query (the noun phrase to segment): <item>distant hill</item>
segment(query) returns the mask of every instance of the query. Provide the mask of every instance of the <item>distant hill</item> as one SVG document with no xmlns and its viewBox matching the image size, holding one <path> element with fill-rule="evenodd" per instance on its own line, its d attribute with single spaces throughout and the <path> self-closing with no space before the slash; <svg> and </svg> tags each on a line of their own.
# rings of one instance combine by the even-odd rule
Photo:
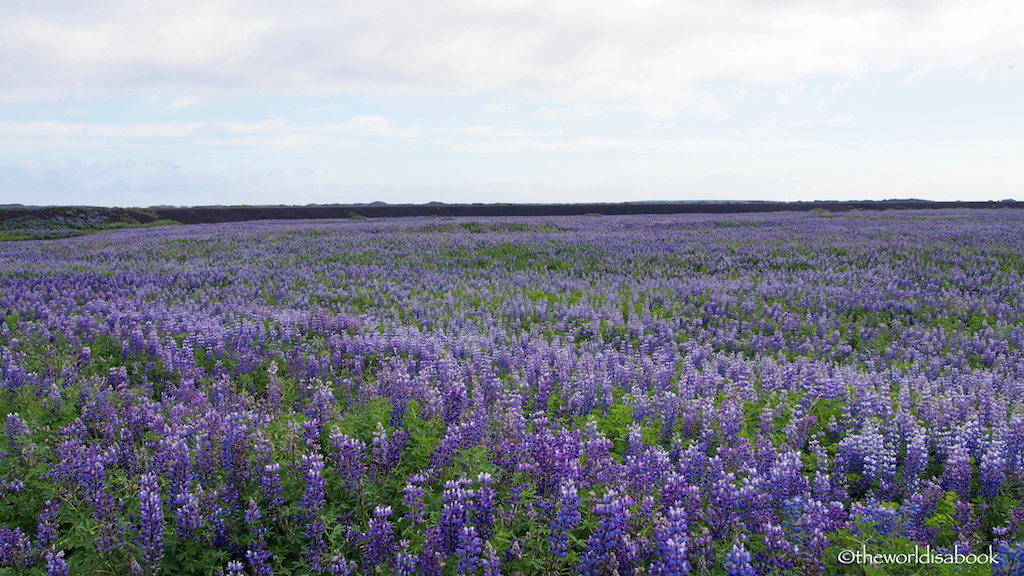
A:
<svg viewBox="0 0 1024 576">
<path fill-rule="evenodd" d="M 606 215 L 649 214 L 771 212 L 782 211 L 818 211 L 841 212 L 856 210 L 885 210 L 963 208 L 1024 208 L 1024 203 L 1002 202 L 935 202 L 912 200 L 890 200 L 884 201 L 773 202 L 767 201 L 706 201 L 564 204 L 446 204 L 438 201 L 425 204 L 386 204 L 354 205 L 213 207 L 173 208 L 152 208 L 158 218 L 179 221 L 186 224 L 271 219 L 365 218 L 428 216 L 468 217 L 501 216 L 549 216 L 599 214 Z"/>
<path fill-rule="evenodd" d="M 378 200 L 369 204 L 285 206 L 212 206 L 190 207 L 158 206 L 146 208 L 111 208 L 78 206 L 48 207 L 12 205 L 0 206 L 0 239 L 40 239 L 65 237 L 118 228 L 167 224 L 188 224 L 277 219 L 374 218 L 423 216 L 456 217 L 610 215 L 699 213 L 724 214 L 756 212 L 803 211 L 831 212 L 955 208 L 1024 208 L 1024 204 L 1011 200 L 996 202 L 941 202 L 908 199 L 904 200 L 785 202 L 757 201 L 643 201 L 619 203 L 558 204 L 448 204 L 436 201 L 425 204 L 387 204 Z"/>
</svg>

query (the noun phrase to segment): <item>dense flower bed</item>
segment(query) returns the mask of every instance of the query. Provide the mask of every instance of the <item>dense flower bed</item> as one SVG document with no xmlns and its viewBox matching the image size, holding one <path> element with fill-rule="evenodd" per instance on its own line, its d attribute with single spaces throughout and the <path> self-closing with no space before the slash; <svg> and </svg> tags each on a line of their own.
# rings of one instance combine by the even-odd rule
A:
<svg viewBox="0 0 1024 576">
<path fill-rule="evenodd" d="M 899 553 L 926 546 L 935 554 L 997 551 L 995 573 L 1021 574 L 1024 535 L 1024 214 L 1015 210 L 821 214 L 704 215 L 517 219 L 265 222 L 126 230 L 55 241 L 0 245 L 0 414 L 7 414 L 0 471 L 0 574 L 554 574 L 857 574 L 866 567 L 842 564 L 841 550 Z M 916 573 L 921 566 L 888 565 L 888 573 Z M 992 568 L 960 565 L 952 573 Z"/>
</svg>

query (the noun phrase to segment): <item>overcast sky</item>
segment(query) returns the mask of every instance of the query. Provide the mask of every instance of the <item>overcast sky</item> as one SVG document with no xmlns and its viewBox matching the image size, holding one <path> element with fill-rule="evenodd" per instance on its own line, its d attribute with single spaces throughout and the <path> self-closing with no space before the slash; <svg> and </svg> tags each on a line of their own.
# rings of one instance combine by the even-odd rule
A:
<svg viewBox="0 0 1024 576">
<path fill-rule="evenodd" d="M 1024 200 L 1024 6 L 1020 0 L 889 1 L 775 0 L 428 0 L 220 1 L 37 0 L 0 3 L 0 204 L 168 205 L 387 202 L 558 202 L 723 199 L 795 200 L 917 198 L 939 200 Z"/>
</svg>

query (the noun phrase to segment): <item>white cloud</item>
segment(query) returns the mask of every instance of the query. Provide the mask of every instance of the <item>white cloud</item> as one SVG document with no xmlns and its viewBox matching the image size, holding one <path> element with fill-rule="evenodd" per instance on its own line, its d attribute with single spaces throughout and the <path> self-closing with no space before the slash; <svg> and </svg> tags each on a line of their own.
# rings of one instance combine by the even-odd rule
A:
<svg viewBox="0 0 1024 576">
<path fill-rule="evenodd" d="M 182 96 L 176 98 L 165 107 L 168 109 L 181 109 L 193 106 L 201 102 L 200 98 L 192 96 Z"/>
<path fill-rule="evenodd" d="M 30 3 L 11 2 L 0 5 L 0 55 L 0 71 L 6 93 L 60 95 L 127 88 L 211 92 L 253 89 L 320 94 L 354 92 L 366 95 L 512 93 L 564 105 L 624 108 L 667 119 L 681 112 L 724 117 L 725 105 L 718 96 L 695 89 L 703 82 L 720 79 L 779 85 L 780 101 L 796 97 L 801 79 L 814 75 L 857 77 L 874 71 L 923 70 L 947 67 L 993 70 L 1024 61 L 1024 4 L 1016 0 L 942 0 L 935 2 L 831 2 L 732 0 L 666 1 L 597 0 L 503 1 L 486 0 L 337 2 L 322 0 L 291 4 L 271 0 L 179 1 L 167 3 L 143 3 L 115 0 L 70 6 L 59 0 L 40 0 Z"/>
<path fill-rule="evenodd" d="M 438 141 L 454 150 L 484 154 L 501 154 L 542 151 L 575 153 L 609 151 L 617 151 L 642 154 L 665 152 L 674 152 L 690 154 L 718 154 L 737 150 L 746 144 L 741 140 L 749 135 L 737 135 L 733 138 L 695 138 L 673 139 L 597 137 L 586 137 L 579 133 L 563 134 L 556 138 L 530 137 L 501 137 L 487 140 L 457 141 Z"/>
<path fill-rule="evenodd" d="M 843 116 L 833 117 L 824 121 L 830 123 L 845 123 L 853 120 L 854 116 L 850 115 L 845 115 Z"/>
<path fill-rule="evenodd" d="M 64 147 L 109 146 L 125 146 L 124 140 L 144 140 L 179 138 L 197 139 L 195 144 L 212 146 L 279 147 L 298 148 L 324 145 L 337 146 L 355 146 L 359 143 L 339 138 L 343 135 L 362 137 L 418 137 L 422 132 L 415 128 L 394 128 L 386 117 L 378 116 L 354 116 L 348 122 L 339 124 L 297 125 L 282 119 L 276 119 L 258 122 L 230 123 L 169 122 L 165 123 L 142 123 L 123 125 L 88 123 L 71 123 L 52 121 L 22 122 L 0 122 L 0 143 L 45 147 L 52 146 Z M 468 127 L 460 131 L 464 133 L 487 132 L 488 127 Z M 452 130 L 441 130 L 448 133 Z"/>
<path fill-rule="evenodd" d="M 484 110 L 490 112 L 514 112 L 519 110 L 518 106 L 510 104 L 504 103 L 498 103 L 496 104 L 485 105 Z"/>
<path fill-rule="evenodd" d="M 533 114 L 537 119 L 554 120 L 561 120 L 602 116 L 602 111 L 595 108 L 567 108 L 541 107 Z"/>
<path fill-rule="evenodd" d="M 849 79 L 844 81 L 840 81 L 835 83 L 832 87 L 832 92 L 840 92 L 845 90 L 851 86 L 852 83 Z"/>
<path fill-rule="evenodd" d="M 788 104 L 794 101 L 798 95 L 806 89 L 806 86 L 801 84 L 795 84 L 776 92 L 776 101 L 782 104 Z"/>
<path fill-rule="evenodd" d="M 304 149 L 315 148 L 321 149 L 327 147 L 355 147 L 361 145 L 357 142 L 347 141 L 314 134 L 280 134 L 276 135 L 246 136 L 238 138 L 220 139 L 199 139 L 196 144 L 207 146 L 300 150 Z"/>
<path fill-rule="evenodd" d="M 291 130 L 300 131 L 304 128 L 290 126 L 286 120 L 275 119 L 261 122 L 233 123 L 219 123 L 211 124 L 195 122 L 141 123 L 121 125 L 90 123 L 72 123 L 53 121 L 19 122 L 0 122 L 0 136 L 20 135 L 25 136 L 103 137 L 122 138 L 152 138 L 185 137 L 196 135 L 237 134 L 245 133 L 276 132 Z"/>
</svg>

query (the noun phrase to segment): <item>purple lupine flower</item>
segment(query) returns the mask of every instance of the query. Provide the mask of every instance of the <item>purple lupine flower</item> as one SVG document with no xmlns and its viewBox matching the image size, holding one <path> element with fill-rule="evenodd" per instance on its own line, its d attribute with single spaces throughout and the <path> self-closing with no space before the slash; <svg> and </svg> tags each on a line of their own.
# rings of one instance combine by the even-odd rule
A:
<svg viewBox="0 0 1024 576">
<path fill-rule="evenodd" d="M 475 575 L 480 564 L 483 551 L 483 543 L 474 525 L 466 525 L 460 530 L 456 547 L 455 552 L 459 559 L 459 562 L 456 569 L 456 573 L 460 575 Z"/>
<path fill-rule="evenodd" d="M 118 366 L 109 368 L 108 383 L 112 389 L 117 390 L 127 388 L 129 384 L 129 377 L 126 366 Z"/>
<path fill-rule="evenodd" d="M 559 495 L 556 505 L 555 518 L 552 523 L 548 540 L 551 544 L 551 553 L 558 558 L 566 558 L 568 550 L 568 535 L 582 519 L 579 510 L 579 498 L 576 487 L 571 480 L 562 484 L 559 490 Z"/>
<path fill-rule="evenodd" d="M 244 514 L 244 522 L 251 527 L 255 525 L 263 517 L 256 502 L 250 499 Z"/>
<path fill-rule="evenodd" d="M 963 444 L 959 443 L 949 448 L 942 479 L 943 489 L 955 491 L 963 498 L 970 498 L 970 486 L 972 475 L 972 470 L 969 450 Z"/>
<path fill-rule="evenodd" d="M 88 347 L 83 347 L 79 351 L 77 359 L 77 364 L 80 369 L 87 367 L 91 362 L 91 349 Z"/>
<path fill-rule="evenodd" d="M 423 500 L 425 496 L 425 491 L 422 486 L 418 485 L 424 481 L 421 475 L 413 475 L 403 490 L 403 502 L 408 508 L 405 517 L 417 525 L 423 523 L 424 507 Z"/>
<path fill-rule="evenodd" d="M 493 525 L 495 496 L 495 491 L 491 486 L 492 476 L 487 473 L 480 473 L 476 481 L 481 485 L 474 492 L 470 508 L 472 512 L 472 522 L 477 528 L 482 539 L 487 540 L 490 536 Z"/>
<path fill-rule="evenodd" d="M 281 410 L 282 394 L 281 383 L 277 377 L 278 367 L 277 362 L 272 360 L 267 368 L 268 378 L 268 383 L 265 390 L 265 398 L 264 402 L 267 413 L 274 415 L 278 414 Z"/>
<path fill-rule="evenodd" d="M 363 558 L 364 570 L 371 570 L 374 566 L 390 564 L 396 548 L 394 529 L 389 518 L 392 512 L 392 507 L 377 506 L 374 510 L 374 518 L 369 521 L 368 529 L 364 537 L 365 547 Z"/>
<path fill-rule="evenodd" d="M 119 545 L 120 533 L 117 525 L 118 501 L 106 491 L 106 478 L 102 453 L 98 449 L 87 451 L 82 457 L 81 466 L 78 483 L 86 488 L 86 499 L 92 507 L 92 516 L 99 526 L 95 539 L 97 546 L 97 550 L 101 555 L 111 551 Z"/>
<path fill-rule="evenodd" d="M 246 559 L 248 564 L 252 571 L 252 576 L 272 576 L 273 572 L 268 561 L 273 555 L 262 546 L 266 545 L 262 541 L 249 548 L 246 552 Z"/>
<path fill-rule="evenodd" d="M 264 470 L 260 478 L 260 482 L 269 512 L 274 513 L 279 508 L 285 504 L 285 500 L 281 495 L 283 491 L 281 483 L 281 477 L 279 473 L 281 469 L 280 465 L 276 463 L 264 465 Z"/>
<path fill-rule="evenodd" d="M 998 563 L 993 565 L 992 570 L 992 576 L 1024 576 L 1024 543 L 1017 543 L 1012 547 L 1005 542 L 1000 542 L 997 547 L 996 552 Z"/>
<path fill-rule="evenodd" d="M 872 526 L 873 530 L 883 536 L 904 536 L 906 527 L 900 511 L 873 501 L 863 503 L 856 502 L 851 505 L 850 516 L 855 524 L 864 524 Z M 859 534 L 860 530 L 855 527 L 854 533 Z"/>
<path fill-rule="evenodd" d="M 409 436 L 408 430 L 402 429 L 397 430 L 389 436 L 379 422 L 371 446 L 371 454 L 370 458 L 373 474 L 380 476 L 390 474 L 399 464 L 401 455 Z"/>
<path fill-rule="evenodd" d="M 481 563 L 483 568 L 483 576 L 501 576 L 501 569 L 500 571 L 501 562 L 494 548 L 489 541 L 484 543 L 483 556 L 481 559 Z"/>
<path fill-rule="evenodd" d="M 49 501 L 45 501 L 46 508 L 42 510 L 38 518 L 37 526 L 36 547 L 42 550 L 47 550 L 58 537 L 60 504 Z"/>
<path fill-rule="evenodd" d="M 445 544 L 441 526 L 432 526 L 425 531 L 425 542 L 421 554 L 417 563 L 423 576 L 441 576 L 447 554 L 444 548 Z"/>
<path fill-rule="evenodd" d="M 303 454 L 301 458 L 301 464 L 306 485 L 300 505 L 306 518 L 310 519 L 322 510 L 325 496 L 325 483 L 322 474 L 324 467 L 324 462 L 321 454 L 315 453 Z"/>
<path fill-rule="evenodd" d="M 225 417 L 223 438 L 221 442 L 221 467 L 230 486 L 236 490 L 240 489 L 242 483 L 248 476 L 246 453 L 249 443 L 248 423 L 237 417 Z"/>
<path fill-rule="evenodd" d="M 764 533 L 765 549 L 757 555 L 759 563 L 781 574 L 793 573 L 794 565 L 793 555 L 798 553 L 799 547 L 789 542 L 782 526 L 778 524 L 769 523 L 763 529 Z"/>
<path fill-rule="evenodd" d="M 154 467 L 164 470 L 169 483 L 169 489 L 173 498 L 188 491 L 194 481 L 190 470 L 191 466 L 189 448 L 185 441 L 177 440 L 166 449 L 158 453 L 155 459 L 157 463 Z"/>
<path fill-rule="evenodd" d="M 140 546 L 143 553 L 142 563 L 144 568 L 154 574 L 158 572 L 163 558 L 163 515 L 161 505 L 160 490 L 155 476 L 151 474 L 143 474 L 140 480 L 140 490 L 139 494 L 140 510 L 139 530 Z"/>
<path fill-rule="evenodd" d="M 29 537 L 23 533 L 20 528 L 11 528 L 6 525 L 0 526 L 0 567 L 11 567 L 18 568 L 26 561 L 31 550 L 31 545 Z"/>
<path fill-rule="evenodd" d="M 994 500 L 1001 486 L 1006 478 L 1006 461 L 1003 455 L 1003 448 L 1002 443 L 993 443 L 988 445 L 982 456 L 979 475 L 979 480 L 982 496 L 988 501 Z"/>
<path fill-rule="evenodd" d="M 442 495 L 442 507 L 438 524 L 444 553 L 447 556 L 455 553 L 462 528 L 469 522 L 469 508 L 473 494 L 463 486 L 468 482 L 464 480 L 447 481 Z"/>
<path fill-rule="evenodd" d="M 16 479 L 1 483 L 0 484 L 0 495 L 20 493 L 25 487 L 25 485 L 23 481 Z"/>
<path fill-rule="evenodd" d="M 318 450 L 320 445 L 320 441 L 323 431 L 323 423 L 315 418 L 304 420 L 301 424 L 303 431 L 302 437 L 307 447 L 314 450 Z"/>
<path fill-rule="evenodd" d="M 307 524 L 304 533 L 307 542 L 306 547 L 306 556 L 310 563 L 311 569 L 315 572 L 321 572 L 326 568 L 325 561 L 326 555 L 329 549 L 328 544 L 324 536 L 325 528 L 323 523 L 318 519 L 314 519 Z"/>
<path fill-rule="evenodd" d="M 246 558 L 254 576 L 271 576 L 272 570 L 267 561 L 273 555 L 266 550 L 266 544 L 265 537 L 268 529 L 259 522 L 262 517 L 259 507 L 254 500 L 250 499 L 243 518 L 255 540 L 250 546 L 246 553 Z"/>
<path fill-rule="evenodd" d="M 175 517 L 175 526 L 176 536 L 179 542 L 187 542 L 193 539 L 195 535 L 195 531 L 203 524 L 204 519 L 202 513 L 199 499 L 190 492 L 187 491 L 179 495 L 173 501 Z"/>
<path fill-rule="evenodd" d="M 334 471 L 342 480 L 346 489 L 352 497 L 357 497 L 362 489 L 362 483 L 366 468 L 365 462 L 366 448 L 365 444 L 359 440 L 336 431 L 330 436 L 331 452 L 328 457 L 333 465 Z"/>
<path fill-rule="evenodd" d="M 70 576 L 68 565 L 64 559 L 64 551 L 55 551 L 47 550 L 45 554 L 45 562 L 46 576 Z"/>
<path fill-rule="evenodd" d="M 395 576 L 414 576 L 420 573 L 419 567 L 416 558 L 408 552 L 409 540 L 403 540 L 399 542 L 399 550 L 395 557 L 395 566 L 394 570 Z"/>
<path fill-rule="evenodd" d="M 349 561 L 339 554 L 338 554 L 331 557 L 330 561 L 327 567 L 328 573 L 332 576 L 350 576 L 357 573 L 357 567 L 355 562 Z"/>
<path fill-rule="evenodd" d="M 27 452 L 26 447 L 25 438 L 30 435 L 31 430 L 23 420 L 18 413 L 9 413 L 6 417 L 6 431 L 11 452 L 14 456 L 20 459 L 24 458 Z"/>
<path fill-rule="evenodd" d="M 968 550 L 978 543 L 978 535 L 980 531 L 980 518 L 975 514 L 971 504 L 961 499 L 955 502 L 955 508 L 953 516 L 953 522 L 957 527 L 957 538 L 956 542 L 963 550 Z"/>
<path fill-rule="evenodd" d="M 227 571 L 225 576 L 245 576 L 244 571 L 244 566 L 242 562 L 238 561 L 229 561 L 226 568 Z"/>
<path fill-rule="evenodd" d="M 229 545 L 230 541 L 227 522 L 225 521 L 225 517 L 229 516 L 229 512 L 218 504 L 215 504 L 212 511 L 207 518 L 209 530 L 213 532 L 213 536 L 212 541 L 214 546 L 218 548 L 224 548 Z"/>
<path fill-rule="evenodd" d="M 620 496 L 612 489 L 599 502 L 594 505 L 593 510 L 599 517 L 597 526 L 588 540 L 584 556 L 581 561 L 580 572 L 585 576 L 597 576 L 621 569 L 620 573 L 626 573 L 631 567 L 631 560 L 627 544 L 629 521 L 632 515 L 628 508 L 634 502 L 627 496 Z"/>
<path fill-rule="evenodd" d="M 824 502 L 798 497 L 785 502 L 782 507 L 787 510 L 784 520 L 786 530 L 799 545 L 800 551 L 798 560 L 803 564 L 802 571 L 810 573 L 817 573 L 824 569 L 824 553 L 829 545 L 828 536 L 840 528 L 849 517 L 841 502 Z"/>
<path fill-rule="evenodd" d="M 751 564 L 752 557 L 743 544 L 738 541 L 726 555 L 724 562 L 727 576 L 757 576 Z"/>
<path fill-rule="evenodd" d="M 679 507 L 669 507 L 665 520 L 655 530 L 656 557 L 650 568 L 650 575 L 655 576 L 686 576 L 690 570 L 690 565 L 687 558 L 689 540 L 687 533 L 686 511 Z"/>
<path fill-rule="evenodd" d="M 679 508 L 687 514 L 687 522 L 699 520 L 703 515 L 703 509 L 701 505 L 700 489 L 696 485 L 689 484 L 685 476 L 674 474 L 667 479 L 666 484 L 662 489 L 660 496 L 661 502 L 666 506 Z"/>
<path fill-rule="evenodd" d="M 322 474 L 324 463 L 322 456 L 317 452 L 301 455 L 301 463 L 306 484 L 302 500 L 300 504 L 302 519 L 307 525 L 304 534 L 307 540 L 307 557 L 314 572 L 320 572 L 325 568 L 324 559 L 329 547 L 324 537 L 324 526 L 318 515 L 324 507 L 325 491 L 325 482 Z"/>
</svg>

